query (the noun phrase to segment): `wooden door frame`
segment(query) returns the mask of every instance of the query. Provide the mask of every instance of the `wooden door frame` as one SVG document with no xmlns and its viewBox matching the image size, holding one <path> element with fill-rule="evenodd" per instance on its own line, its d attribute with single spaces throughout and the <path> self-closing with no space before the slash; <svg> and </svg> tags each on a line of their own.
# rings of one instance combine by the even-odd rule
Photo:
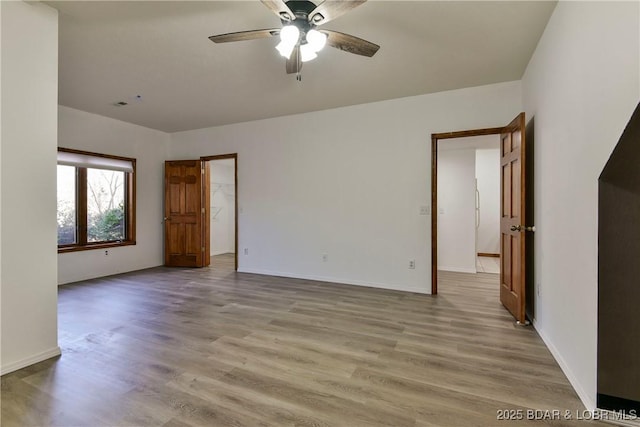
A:
<svg viewBox="0 0 640 427">
<path fill-rule="evenodd" d="M 234 201 L 235 205 L 234 220 L 234 229 L 235 246 L 234 267 L 237 272 L 238 268 L 238 255 L 239 251 L 238 242 L 239 231 L 238 216 L 238 153 L 232 153 L 230 154 L 204 156 L 200 157 L 200 160 L 208 162 L 217 160 L 232 159 L 234 160 L 234 186 L 235 196 Z"/>
<path fill-rule="evenodd" d="M 458 138 L 492 135 L 499 135 L 504 131 L 505 127 L 501 127 L 438 133 L 431 134 L 431 155 L 431 216 L 431 295 L 437 295 L 437 249 L 438 245 L 437 236 L 437 220 L 438 216 L 437 195 L 437 172 L 438 150 L 438 142 Z"/>
</svg>

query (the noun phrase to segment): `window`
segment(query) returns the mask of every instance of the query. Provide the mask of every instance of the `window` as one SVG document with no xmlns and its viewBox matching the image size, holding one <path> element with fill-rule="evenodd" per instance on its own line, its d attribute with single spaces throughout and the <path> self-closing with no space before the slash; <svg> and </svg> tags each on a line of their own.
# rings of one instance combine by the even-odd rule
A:
<svg viewBox="0 0 640 427">
<path fill-rule="evenodd" d="M 57 204 L 58 248 L 59 252 L 74 251 L 135 244 L 135 159 L 58 148 L 57 182 Z"/>
<path fill-rule="evenodd" d="M 74 244 L 77 242 L 76 199 L 76 168 L 71 166 L 57 165 L 57 211 L 58 233 L 58 245 Z"/>
</svg>

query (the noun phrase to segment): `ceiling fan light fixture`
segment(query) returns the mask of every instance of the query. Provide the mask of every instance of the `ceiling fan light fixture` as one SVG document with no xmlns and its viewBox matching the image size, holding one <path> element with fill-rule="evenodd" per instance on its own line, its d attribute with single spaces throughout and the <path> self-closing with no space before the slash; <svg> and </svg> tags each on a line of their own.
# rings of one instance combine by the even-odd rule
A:
<svg viewBox="0 0 640 427">
<path fill-rule="evenodd" d="M 286 25 L 281 29 L 280 34 L 281 42 L 295 46 L 298 41 L 300 34 L 298 27 L 294 25 Z"/>
<path fill-rule="evenodd" d="M 289 59 L 295 47 L 295 44 L 290 44 L 283 41 L 281 41 L 275 48 L 279 51 L 280 55 L 288 59 Z"/>
<path fill-rule="evenodd" d="M 289 59 L 297 43 L 300 36 L 300 32 L 297 26 L 293 25 L 286 25 L 281 29 L 280 33 L 280 37 L 281 41 L 276 47 L 282 57 Z"/>
<path fill-rule="evenodd" d="M 325 45 L 353 54 L 369 57 L 373 56 L 381 46 L 348 34 L 325 29 L 318 30 L 319 26 L 327 23 L 350 11 L 368 0 L 261 0 L 262 4 L 279 17 L 282 24 L 282 28 L 275 28 L 234 32 L 210 36 L 209 40 L 215 43 L 223 43 L 275 37 L 280 36 L 280 41 L 276 47 L 280 55 L 286 58 L 286 74 L 296 74 L 299 80 L 302 62 L 307 62 L 316 58 Z"/>
<path fill-rule="evenodd" d="M 314 29 L 307 32 L 306 37 L 307 42 L 316 53 L 323 49 L 326 43 L 327 35 L 321 32 Z"/>
<path fill-rule="evenodd" d="M 300 46 L 300 57 L 302 62 L 307 62 L 312 60 L 316 58 L 317 56 L 316 52 L 313 48 L 309 43 L 307 43 Z"/>
</svg>

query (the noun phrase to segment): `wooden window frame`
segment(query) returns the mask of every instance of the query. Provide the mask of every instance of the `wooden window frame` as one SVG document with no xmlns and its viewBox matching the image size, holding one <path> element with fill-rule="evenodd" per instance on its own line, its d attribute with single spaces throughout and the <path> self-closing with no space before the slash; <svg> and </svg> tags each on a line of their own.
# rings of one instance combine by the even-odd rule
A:
<svg viewBox="0 0 640 427">
<path fill-rule="evenodd" d="M 102 242 L 87 242 L 87 168 L 75 166 L 76 172 L 76 230 L 77 242 L 72 244 L 58 245 L 58 253 L 65 253 L 89 250 L 102 249 L 124 246 L 136 245 L 136 159 L 72 149 L 64 148 L 58 148 L 58 152 L 64 152 L 125 161 L 131 162 L 133 172 L 125 172 L 124 194 L 125 202 L 125 240 Z"/>
</svg>

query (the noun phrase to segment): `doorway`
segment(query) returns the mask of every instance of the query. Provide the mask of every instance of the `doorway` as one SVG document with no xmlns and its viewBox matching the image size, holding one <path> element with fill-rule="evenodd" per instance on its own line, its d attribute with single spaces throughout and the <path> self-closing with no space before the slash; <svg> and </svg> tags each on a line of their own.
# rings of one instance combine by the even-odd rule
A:
<svg viewBox="0 0 640 427">
<path fill-rule="evenodd" d="M 432 214 L 431 219 L 431 267 L 432 281 L 431 285 L 432 295 L 438 295 L 438 219 L 440 210 L 438 204 L 438 149 L 439 141 L 450 141 L 459 138 L 494 135 L 499 135 L 500 141 L 500 291 L 500 301 L 516 319 L 519 324 L 528 324 L 525 311 L 526 284 L 531 276 L 527 264 L 532 267 L 531 257 L 533 252 L 527 242 L 531 243 L 535 227 L 526 223 L 529 217 L 532 221 L 533 192 L 528 191 L 533 177 L 533 144 L 527 146 L 525 136 L 525 114 L 521 113 L 507 125 L 502 127 L 432 134 L 431 191 Z M 530 239 L 525 236 L 531 234 Z"/>
<path fill-rule="evenodd" d="M 453 272 L 500 274 L 500 135 L 487 135 L 458 138 L 439 142 L 438 153 L 438 211 L 433 214 L 438 215 L 438 269 Z"/>
<path fill-rule="evenodd" d="M 238 212 L 237 189 L 237 154 L 227 154 L 229 155 L 208 156 L 203 158 L 209 171 L 209 185 L 207 201 L 209 212 L 209 222 L 208 226 L 209 240 L 209 252 L 212 268 L 226 267 L 232 264 L 237 271 L 238 266 L 237 246 L 238 242 Z"/>
</svg>

